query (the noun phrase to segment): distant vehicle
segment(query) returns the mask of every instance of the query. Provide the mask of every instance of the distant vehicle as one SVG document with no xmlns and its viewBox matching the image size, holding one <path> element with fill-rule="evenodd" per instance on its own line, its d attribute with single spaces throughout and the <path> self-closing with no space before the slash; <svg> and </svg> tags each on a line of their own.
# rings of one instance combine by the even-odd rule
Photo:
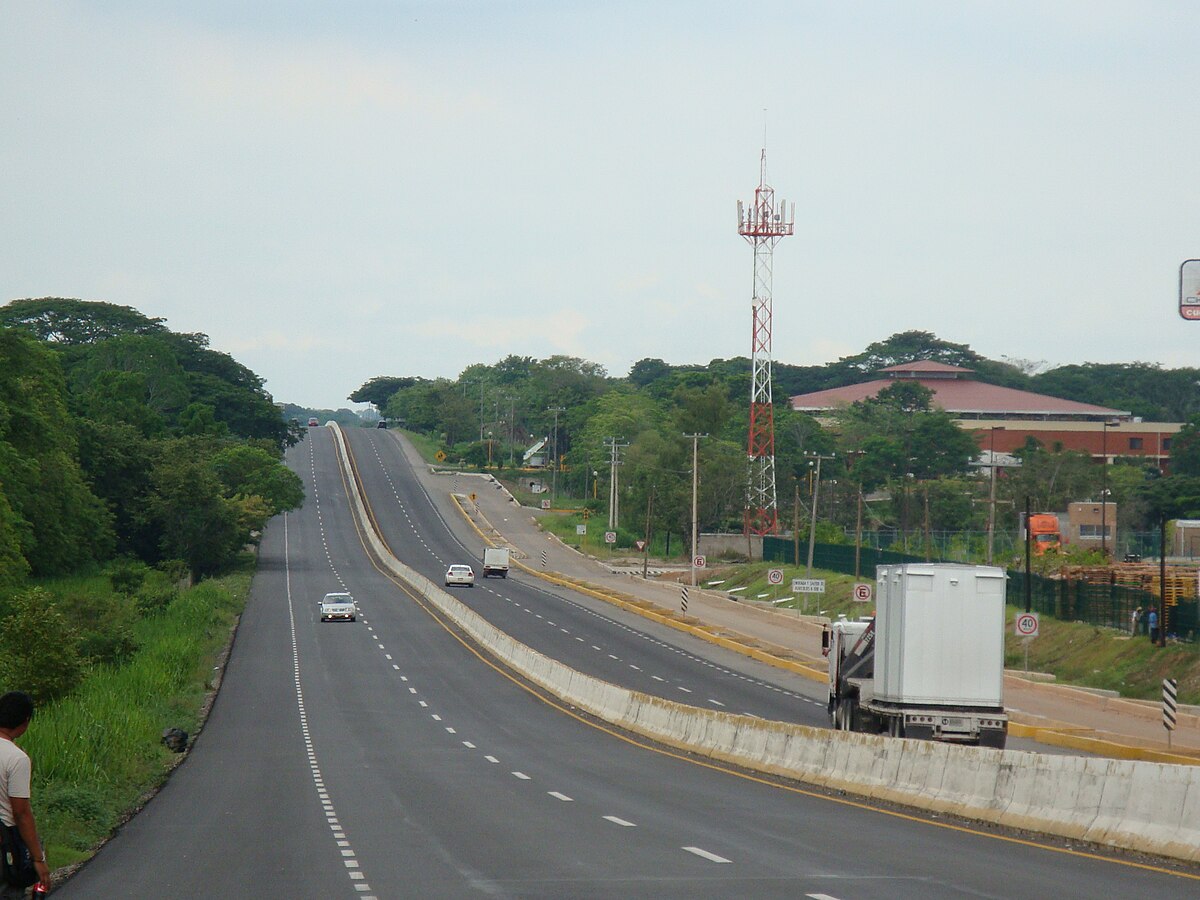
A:
<svg viewBox="0 0 1200 900">
<path fill-rule="evenodd" d="M 824 627 L 822 645 L 829 664 L 828 710 L 835 729 L 999 748 L 1005 746 L 1008 723 L 1002 700 L 1005 633 L 1005 571 L 997 567 L 911 563 L 877 566 L 877 617 L 853 622 L 843 618 Z"/>
<path fill-rule="evenodd" d="M 1029 527 L 1034 553 L 1040 556 L 1050 549 L 1057 550 L 1061 548 L 1061 537 L 1058 517 L 1051 513 L 1043 513 L 1039 514 L 1031 514 L 1029 518 Z"/>
<path fill-rule="evenodd" d="M 483 577 L 489 577 L 493 575 L 506 578 L 509 570 L 509 549 L 489 547 L 484 549 L 483 556 Z"/>
<path fill-rule="evenodd" d="M 310 417 L 308 420 L 308 427 L 315 427 L 319 426 L 319 422 L 317 417 Z"/>
<path fill-rule="evenodd" d="M 352 622 L 356 621 L 357 611 L 355 602 L 351 594 L 343 592 L 332 592 L 325 595 L 319 604 L 321 621 L 346 620 Z"/>
<path fill-rule="evenodd" d="M 455 564 L 450 566 L 446 572 L 445 581 L 445 585 L 449 586 L 457 584 L 473 587 L 475 582 L 475 575 L 472 568 L 468 565 Z"/>
<path fill-rule="evenodd" d="M 389 427 L 386 419 L 380 419 L 378 422 L 376 427 L 379 429 L 386 429 Z"/>
</svg>

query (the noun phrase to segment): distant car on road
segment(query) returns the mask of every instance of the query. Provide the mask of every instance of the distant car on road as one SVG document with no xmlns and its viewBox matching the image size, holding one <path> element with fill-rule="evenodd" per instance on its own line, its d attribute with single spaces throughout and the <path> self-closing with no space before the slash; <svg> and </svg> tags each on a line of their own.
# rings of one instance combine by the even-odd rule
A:
<svg viewBox="0 0 1200 900">
<path fill-rule="evenodd" d="M 320 621 L 347 620 L 355 623 L 357 612 L 356 604 L 351 594 L 343 592 L 334 592 L 326 594 L 320 602 Z"/>
<path fill-rule="evenodd" d="M 386 419 L 380 419 L 378 422 L 376 427 L 379 429 L 386 429 L 389 427 Z"/>
<path fill-rule="evenodd" d="M 468 565 L 455 564 L 450 566 L 446 572 L 445 581 L 445 585 L 449 586 L 457 584 L 473 587 L 475 582 L 475 576 L 472 568 Z"/>
<path fill-rule="evenodd" d="M 319 426 L 319 422 L 317 417 L 310 417 L 308 420 L 308 427 L 315 427 Z"/>
</svg>

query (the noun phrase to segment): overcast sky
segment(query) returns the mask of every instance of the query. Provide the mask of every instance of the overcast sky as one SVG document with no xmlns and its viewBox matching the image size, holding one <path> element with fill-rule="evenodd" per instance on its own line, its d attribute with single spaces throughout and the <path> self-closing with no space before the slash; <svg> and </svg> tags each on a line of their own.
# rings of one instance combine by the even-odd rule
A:
<svg viewBox="0 0 1200 900">
<path fill-rule="evenodd" d="M 644 356 L 689 364 L 750 353 L 752 250 L 736 232 L 736 200 L 754 197 L 765 125 L 768 182 L 796 207 L 796 235 L 781 241 L 774 255 L 775 360 L 822 365 L 901 330 L 924 329 L 993 358 L 1196 365 L 1200 326 L 1177 316 L 1178 265 L 1200 254 L 1200 53 L 1195 2 L 1027 2 L 452 2 L 59 2 L 8 0 L 0 10 L 0 301 L 56 295 L 129 305 L 181 332 L 199 331 L 263 377 L 276 400 L 317 407 L 351 406 L 346 395 L 375 375 L 456 376 L 465 366 L 514 354 L 585 356 L 620 376 Z"/>
</svg>

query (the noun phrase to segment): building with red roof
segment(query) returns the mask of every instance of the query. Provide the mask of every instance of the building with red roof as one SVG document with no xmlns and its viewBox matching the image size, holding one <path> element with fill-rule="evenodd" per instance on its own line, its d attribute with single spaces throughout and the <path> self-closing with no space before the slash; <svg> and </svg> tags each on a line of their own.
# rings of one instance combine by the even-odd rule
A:
<svg viewBox="0 0 1200 900">
<path fill-rule="evenodd" d="M 1146 457 L 1165 469 L 1172 438 L 1182 426 L 1178 423 L 1147 423 L 1133 417 L 1129 412 L 976 381 L 973 370 L 928 360 L 893 365 L 879 371 L 883 376 L 866 382 L 794 396 L 790 400 L 792 408 L 820 418 L 856 402 L 876 396 L 883 389 L 902 380 L 914 381 L 933 392 L 932 403 L 952 415 L 962 428 L 972 431 L 987 452 L 1008 453 L 1024 446 L 1028 437 L 1033 437 L 1048 449 L 1060 448 L 1087 452 L 1098 461 L 1132 456 Z"/>
</svg>

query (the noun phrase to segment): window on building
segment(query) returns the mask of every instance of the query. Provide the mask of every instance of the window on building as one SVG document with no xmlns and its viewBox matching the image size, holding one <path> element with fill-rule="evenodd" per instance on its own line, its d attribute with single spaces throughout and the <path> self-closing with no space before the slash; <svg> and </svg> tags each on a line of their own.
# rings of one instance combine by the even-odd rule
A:
<svg viewBox="0 0 1200 900">
<path fill-rule="evenodd" d="M 1130 437 L 1128 442 L 1130 450 L 1139 450 L 1143 449 L 1143 438 L 1139 437 Z"/>
<path fill-rule="evenodd" d="M 1172 438 L 1164 438 L 1162 442 L 1162 447 L 1164 451 L 1170 450 L 1172 442 Z"/>
<path fill-rule="evenodd" d="M 1098 524 L 1079 524 L 1079 539 L 1098 540 L 1101 535 L 1101 526 Z M 1104 530 L 1106 537 L 1111 537 L 1113 527 L 1111 523 L 1105 523 Z"/>
</svg>

